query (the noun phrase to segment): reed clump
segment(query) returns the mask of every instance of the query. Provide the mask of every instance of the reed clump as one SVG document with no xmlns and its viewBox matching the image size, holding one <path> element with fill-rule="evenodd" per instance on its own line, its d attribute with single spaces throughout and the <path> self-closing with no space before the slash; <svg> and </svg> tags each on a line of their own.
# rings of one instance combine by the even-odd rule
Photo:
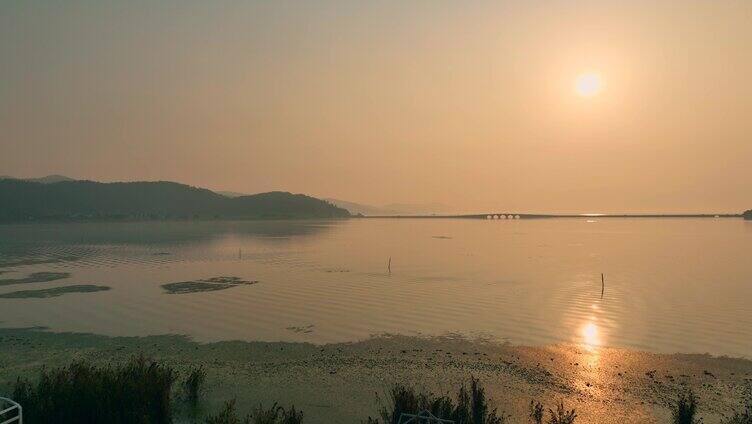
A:
<svg viewBox="0 0 752 424">
<path fill-rule="evenodd" d="M 190 369 L 188 374 L 183 384 L 186 399 L 190 406 L 195 408 L 198 404 L 201 393 L 204 389 L 206 378 L 206 371 L 201 367 L 195 367 Z"/>
<path fill-rule="evenodd" d="M 236 402 L 233 398 L 233 400 L 225 402 L 223 409 L 218 414 L 208 417 L 205 421 L 206 424 L 301 424 L 303 419 L 303 413 L 292 406 L 288 410 L 275 403 L 269 408 L 265 408 L 261 405 L 257 406 L 252 413 L 241 417 L 236 413 Z"/>
<path fill-rule="evenodd" d="M 389 405 L 383 406 L 379 412 L 379 418 L 368 417 L 365 423 L 376 424 L 380 423 L 387 424 L 398 424 L 402 413 L 417 414 L 424 411 L 428 411 L 436 417 L 451 420 L 457 423 L 476 424 L 505 424 L 505 416 L 498 414 L 496 409 L 490 409 L 484 389 L 476 378 L 471 378 L 469 389 L 465 384 L 461 385 L 455 398 L 444 395 L 436 395 L 432 393 L 418 393 L 412 388 L 397 384 L 389 392 Z"/>
<path fill-rule="evenodd" d="M 13 389 L 13 398 L 24 407 L 24 423 L 48 423 L 53 422 L 63 424 L 98 423 L 119 424 L 142 423 L 168 423 L 172 421 L 171 398 L 172 387 L 178 373 L 171 367 L 148 361 L 141 356 L 132 358 L 128 363 L 115 366 L 97 366 L 85 361 L 75 361 L 66 367 L 42 370 L 39 380 L 35 384 L 26 379 L 17 379 Z"/>
</svg>

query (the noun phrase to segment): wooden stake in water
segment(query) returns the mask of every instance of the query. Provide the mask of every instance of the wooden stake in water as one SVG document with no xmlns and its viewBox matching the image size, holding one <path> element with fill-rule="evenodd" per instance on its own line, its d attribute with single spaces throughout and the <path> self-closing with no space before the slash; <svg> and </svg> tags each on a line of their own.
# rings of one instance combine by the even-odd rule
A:
<svg viewBox="0 0 752 424">
<path fill-rule="evenodd" d="M 601 299 L 603 299 L 605 287 L 605 282 L 604 275 L 605 274 L 601 273 L 602 284 L 602 288 Z"/>
<path fill-rule="evenodd" d="M 391 257 L 389 257 L 388 260 L 388 273 L 391 274 Z"/>
</svg>

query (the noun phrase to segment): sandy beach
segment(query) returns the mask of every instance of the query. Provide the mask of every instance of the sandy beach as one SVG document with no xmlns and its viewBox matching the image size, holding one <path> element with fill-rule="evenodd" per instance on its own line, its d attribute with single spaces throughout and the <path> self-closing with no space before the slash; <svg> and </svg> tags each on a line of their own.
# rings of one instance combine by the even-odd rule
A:
<svg viewBox="0 0 752 424">
<path fill-rule="evenodd" d="M 679 354 L 670 355 L 572 345 L 537 347 L 516 346 L 449 335 L 440 337 L 377 336 L 360 342 L 320 345 L 300 343 L 233 342 L 197 343 L 183 336 L 113 337 L 85 334 L 47 332 L 42 329 L 0 329 L 0 392 L 5 393 L 18 376 L 35 377 L 42 367 L 62 366 L 79 357 L 99 363 L 123 361 L 136 354 L 143 354 L 184 371 L 193 366 L 203 365 L 207 371 L 207 388 L 202 406 L 203 411 L 214 411 L 227 399 L 236 398 L 241 413 L 260 403 L 293 404 L 304 411 L 306 422 L 354 423 L 376 414 L 392 384 L 400 383 L 436 393 L 454 393 L 458 385 L 472 376 L 480 379 L 487 388 L 493 403 L 515 423 L 527 422 L 527 409 L 531 399 L 550 405 L 559 400 L 578 411 L 580 423 L 667 423 L 670 415 L 667 407 L 682 387 L 691 387 L 699 397 L 701 411 L 706 423 L 715 423 L 739 405 L 752 380 L 752 362 L 745 359 Z"/>
</svg>

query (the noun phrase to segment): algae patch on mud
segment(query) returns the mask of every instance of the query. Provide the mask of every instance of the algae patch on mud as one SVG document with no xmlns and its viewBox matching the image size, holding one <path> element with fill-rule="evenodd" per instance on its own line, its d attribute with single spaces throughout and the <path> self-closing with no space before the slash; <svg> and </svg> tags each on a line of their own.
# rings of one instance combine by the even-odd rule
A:
<svg viewBox="0 0 752 424">
<path fill-rule="evenodd" d="M 258 283 L 258 281 L 252 281 L 244 280 L 239 277 L 220 276 L 201 280 L 178 282 L 165 284 L 161 286 L 167 294 L 181 294 L 216 291 L 223 290 L 242 285 L 250 285 Z"/>
<path fill-rule="evenodd" d="M 71 285 L 47 289 L 31 290 L 18 291 L 0 294 L 0 298 L 5 299 L 16 299 L 45 298 L 58 297 L 66 294 L 75 293 L 87 293 L 111 290 L 111 288 L 107 286 L 89 285 Z"/>
<path fill-rule="evenodd" d="M 301 326 L 294 326 L 286 327 L 286 330 L 291 331 L 298 334 L 302 333 L 305 334 L 309 334 L 313 332 L 315 327 L 314 323 L 309 325 Z"/>
</svg>

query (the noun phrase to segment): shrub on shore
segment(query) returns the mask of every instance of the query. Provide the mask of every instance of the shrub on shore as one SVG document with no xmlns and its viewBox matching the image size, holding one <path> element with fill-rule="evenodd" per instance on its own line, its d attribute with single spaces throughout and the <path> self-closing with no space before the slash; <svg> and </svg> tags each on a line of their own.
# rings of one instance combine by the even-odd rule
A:
<svg viewBox="0 0 752 424">
<path fill-rule="evenodd" d="M 673 424 L 695 424 L 700 422 L 694 419 L 697 411 L 697 400 L 694 394 L 690 389 L 679 393 L 677 402 L 672 411 Z"/>
<path fill-rule="evenodd" d="M 574 409 L 570 410 L 566 410 L 562 401 L 557 406 L 556 410 L 549 409 L 550 418 L 549 420 L 549 424 L 573 424 L 577 416 Z"/>
</svg>

